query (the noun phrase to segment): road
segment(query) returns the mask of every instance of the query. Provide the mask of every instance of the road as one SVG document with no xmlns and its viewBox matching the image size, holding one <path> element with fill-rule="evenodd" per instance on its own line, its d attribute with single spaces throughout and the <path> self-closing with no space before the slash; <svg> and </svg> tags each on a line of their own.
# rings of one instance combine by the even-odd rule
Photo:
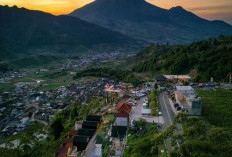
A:
<svg viewBox="0 0 232 157">
<path fill-rule="evenodd" d="M 168 96 L 164 93 L 166 92 L 162 92 L 159 96 L 159 106 L 163 116 L 164 122 L 163 126 L 162 126 L 161 130 L 166 130 L 169 126 L 173 124 L 175 115 L 175 113 L 174 113 L 170 103 L 168 99 Z"/>
<path fill-rule="evenodd" d="M 138 100 L 137 101 L 136 106 L 133 106 L 130 114 L 130 119 L 132 120 L 136 120 L 136 121 L 140 119 L 141 118 L 146 120 L 147 122 L 151 123 L 155 122 L 158 123 L 158 122 L 162 124 L 164 123 L 163 117 L 161 116 L 157 117 L 159 116 L 145 116 L 141 114 L 142 107 L 144 100 L 147 97 L 142 97 Z"/>
</svg>

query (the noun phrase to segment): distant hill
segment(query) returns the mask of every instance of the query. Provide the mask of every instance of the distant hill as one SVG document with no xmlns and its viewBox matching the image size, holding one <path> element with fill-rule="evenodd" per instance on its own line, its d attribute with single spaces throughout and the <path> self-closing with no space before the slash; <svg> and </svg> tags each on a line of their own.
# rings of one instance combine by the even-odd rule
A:
<svg viewBox="0 0 232 157">
<path fill-rule="evenodd" d="M 205 81 L 209 81 L 212 76 L 215 81 L 228 81 L 229 76 L 232 72 L 232 36 L 228 37 L 221 36 L 221 37 L 193 43 L 189 45 L 179 46 L 174 46 L 162 45 L 164 46 L 156 45 L 152 45 L 146 48 L 137 55 L 134 59 L 134 65 L 133 70 L 137 72 L 149 72 L 154 75 L 161 74 L 185 74 L 189 73 L 198 80 Z"/>
<path fill-rule="evenodd" d="M 121 48 L 124 46 L 127 47 L 133 46 L 135 40 L 134 40 L 119 33 L 111 31 L 96 25 L 80 20 L 79 18 L 62 15 L 63 16 L 54 16 L 50 14 L 39 11 L 34 11 L 23 8 L 12 7 L 4 6 L 0 6 L 0 51 L 1 59 L 14 57 L 18 54 L 34 54 L 44 52 L 72 53 L 76 53 L 91 49 L 94 50 L 98 48 L 104 49 L 105 47 L 116 48 L 114 47 Z"/>
<path fill-rule="evenodd" d="M 68 15 L 78 17 L 86 21 L 91 22 L 112 30 L 117 31 L 134 38 L 141 39 L 153 43 L 167 43 L 176 44 L 191 43 L 191 42 L 210 38 L 211 37 L 216 37 L 220 35 L 232 35 L 232 26 L 222 21 L 209 21 L 201 18 L 186 10 L 179 6 L 172 8 L 169 10 L 163 9 L 146 2 L 145 0 L 97 0 L 83 7 L 76 10 Z"/>
</svg>

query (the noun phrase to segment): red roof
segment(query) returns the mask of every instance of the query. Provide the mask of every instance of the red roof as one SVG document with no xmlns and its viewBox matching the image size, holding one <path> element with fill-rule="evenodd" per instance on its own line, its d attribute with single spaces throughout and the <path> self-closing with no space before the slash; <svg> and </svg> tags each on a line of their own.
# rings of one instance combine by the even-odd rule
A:
<svg viewBox="0 0 232 157">
<path fill-rule="evenodd" d="M 132 104 L 126 103 L 119 103 L 116 108 L 117 111 L 121 111 L 130 113 L 132 106 Z"/>
<path fill-rule="evenodd" d="M 71 142 L 67 143 L 64 145 L 64 147 L 71 148 L 73 147 L 73 143 Z"/>
<path fill-rule="evenodd" d="M 115 113 L 114 116 L 117 117 L 124 117 L 129 118 L 129 114 L 127 113 L 122 113 L 118 112 L 120 113 Z"/>
<path fill-rule="evenodd" d="M 72 147 L 71 143 L 72 145 L 73 143 L 73 138 L 65 138 L 63 141 L 63 146 L 66 147 Z"/>
<path fill-rule="evenodd" d="M 56 155 L 57 157 L 60 156 L 58 157 L 66 155 L 67 157 L 68 149 L 67 147 L 57 147 L 56 151 Z"/>
<path fill-rule="evenodd" d="M 65 153 L 59 153 L 57 157 L 67 157 L 67 154 Z"/>
<path fill-rule="evenodd" d="M 77 136 L 78 130 L 70 130 L 69 136 L 70 138 L 75 136 L 76 134 Z"/>
</svg>

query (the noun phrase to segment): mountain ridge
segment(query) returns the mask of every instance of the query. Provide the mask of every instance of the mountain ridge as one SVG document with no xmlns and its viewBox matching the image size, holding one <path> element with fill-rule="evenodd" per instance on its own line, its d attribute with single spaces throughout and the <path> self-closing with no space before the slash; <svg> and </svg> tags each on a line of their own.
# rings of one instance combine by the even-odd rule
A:
<svg viewBox="0 0 232 157">
<path fill-rule="evenodd" d="M 117 32 L 111 31 L 94 24 L 86 22 L 78 18 L 64 15 L 56 16 L 52 15 L 52 14 L 39 11 L 35 11 L 16 7 L 0 6 L 0 22 L 1 20 L 0 31 L 1 36 L 0 43 L 0 52 L 6 59 L 9 52 L 16 54 L 15 55 L 23 53 L 29 53 L 37 51 L 39 53 L 48 51 L 51 52 L 71 53 L 69 52 L 77 53 L 88 50 L 106 46 L 109 47 L 128 47 L 133 46 L 135 40 L 128 37 Z"/>
<path fill-rule="evenodd" d="M 184 44 L 219 36 L 220 35 L 232 35 L 232 26 L 222 21 L 221 22 L 215 21 L 210 21 L 202 18 L 186 10 L 182 6 L 173 7 L 169 9 L 164 9 L 151 4 L 143 0 L 97 0 L 81 8 L 75 10 L 67 15 L 81 18 L 81 19 L 121 33 L 137 39 L 141 39 L 149 42 L 179 44 Z"/>
</svg>

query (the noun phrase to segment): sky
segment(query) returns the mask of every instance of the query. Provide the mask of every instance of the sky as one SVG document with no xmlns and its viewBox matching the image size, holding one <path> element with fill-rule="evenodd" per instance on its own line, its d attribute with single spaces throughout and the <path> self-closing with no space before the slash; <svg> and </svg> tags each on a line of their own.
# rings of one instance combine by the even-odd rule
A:
<svg viewBox="0 0 232 157">
<path fill-rule="evenodd" d="M 232 24 L 232 0 L 145 0 L 148 2 L 162 8 L 169 9 L 176 6 L 181 6 L 187 10 L 192 12 L 196 14 L 201 17 L 211 20 L 222 20 L 228 23 Z M 0 5 L 10 5 L 8 6 L 16 5 L 19 7 L 24 7 L 28 9 L 37 10 L 39 10 L 51 13 L 55 15 L 67 14 L 73 11 L 74 10 L 94 1 L 95 0 L 0 0 Z"/>
</svg>

